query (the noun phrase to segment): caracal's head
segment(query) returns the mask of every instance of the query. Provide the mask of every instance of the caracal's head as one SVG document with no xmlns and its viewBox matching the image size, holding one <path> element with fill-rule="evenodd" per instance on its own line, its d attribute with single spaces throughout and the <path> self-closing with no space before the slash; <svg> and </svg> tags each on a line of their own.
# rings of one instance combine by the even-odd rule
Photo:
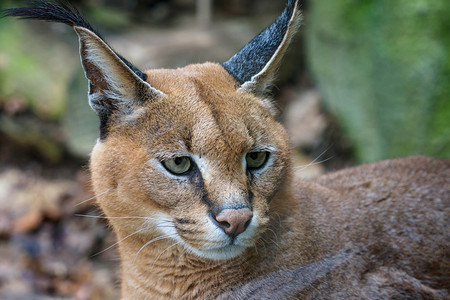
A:
<svg viewBox="0 0 450 300">
<path fill-rule="evenodd" d="M 237 89 L 235 79 L 219 64 L 191 65 L 181 69 L 152 71 L 147 73 L 151 86 L 164 93 L 156 100 L 146 102 L 109 128 L 105 138 L 97 143 L 92 154 L 91 165 L 96 193 L 114 189 L 98 199 L 107 216 L 116 217 L 132 216 L 149 217 L 148 219 L 122 220 L 116 223 L 132 225 L 124 234 L 129 234 L 137 229 L 154 226 L 151 237 L 166 235 L 199 256 L 211 259 L 222 259 L 236 256 L 248 247 L 253 246 L 268 221 L 270 201 L 279 188 L 285 176 L 289 158 L 287 136 L 282 126 L 274 120 L 269 103 L 242 89 Z"/>
<path fill-rule="evenodd" d="M 289 164 L 288 138 L 284 129 L 274 118 L 274 108 L 264 96 L 299 21 L 298 1 L 289 0 L 286 9 L 278 19 L 224 64 L 210 63 L 192 65 L 174 70 L 153 70 L 142 72 L 116 53 L 95 33 L 87 22 L 71 7 L 40 2 L 31 10 L 26 8 L 9 10 L 8 15 L 62 22 L 72 25 L 79 37 L 82 63 L 89 82 L 89 103 L 101 120 L 100 136 L 91 156 L 92 179 L 98 202 L 120 239 L 132 235 L 144 244 L 154 239 L 166 238 L 202 258 L 218 260 L 233 258 L 254 245 L 269 221 L 271 201 L 284 183 Z"/>
</svg>

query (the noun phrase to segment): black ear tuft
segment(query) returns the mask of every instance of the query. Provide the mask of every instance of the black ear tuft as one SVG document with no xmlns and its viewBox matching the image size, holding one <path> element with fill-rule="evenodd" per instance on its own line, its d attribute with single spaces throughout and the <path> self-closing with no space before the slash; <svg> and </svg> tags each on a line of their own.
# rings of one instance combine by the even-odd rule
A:
<svg viewBox="0 0 450 300">
<path fill-rule="evenodd" d="M 55 2 L 51 2 L 40 0 L 35 0 L 33 1 L 27 1 L 29 6 L 25 7 L 6 9 L 2 10 L 3 15 L 6 17 L 19 17 L 22 19 L 34 19 L 67 24 L 70 26 L 79 26 L 88 29 L 93 32 L 95 32 L 90 24 L 83 17 L 77 9 L 66 2 L 61 1 Z"/>
<path fill-rule="evenodd" d="M 244 85 L 248 82 L 251 86 L 250 90 L 254 91 L 263 90 L 270 80 L 291 39 L 295 32 L 298 24 L 300 23 L 299 0 L 289 0 L 286 8 L 273 24 L 264 30 L 245 46 L 226 62 L 221 65 L 234 77 L 239 84 Z"/>
<path fill-rule="evenodd" d="M 124 116 L 130 115 L 142 105 L 145 101 L 154 100 L 164 95 L 161 91 L 154 88 L 146 81 L 146 75 L 140 71 L 125 59 L 117 54 L 93 29 L 91 25 L 84 19 L 77 9 L 66 2 L 56 1 L 52 2 L 41 0 L 28 1 L 30 7 L 17 8 L 0 11 L 0 16 L 11 16 L 26 19 L 34 19 L 62 23 L 72 26 L 79 38 L 80 46 L 80 55 L 85 74 L 89 82 L 89 103 L 101 120 L 100 139 L 104 140 L 107 136 L 112 123 L 124 121 Z"/>
<path fill-rule="evenodd" d="M 0 17 L 18 17 L 22 19 L 33 19 L 46 21 L 66 24 L 73 27 L 81 27 L 90 30 L 98 36 L 101 37 L 93 28 L 88 21 L 84 19 L 84 18 L 78 10 L 68 2 L 60 0 L 52 2 L 41 0 L 32 0 L 26 2 L 30 6 L 25 7 L 6 9 L 0 11 Z M 122 56 L 118 55 L 121 60 L 140 78 L 145 81 L 147 79 L 145 74 L 134 66 Z"/>
</svg>

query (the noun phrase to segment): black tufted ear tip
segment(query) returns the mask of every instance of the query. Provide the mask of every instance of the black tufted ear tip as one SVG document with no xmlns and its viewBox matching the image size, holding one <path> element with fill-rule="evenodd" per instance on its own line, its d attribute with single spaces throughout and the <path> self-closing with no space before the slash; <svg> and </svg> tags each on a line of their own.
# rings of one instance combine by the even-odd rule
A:
<svg viewBox="0 0 450 300">
<path fill-rule="evenodd" d="M 66 1 L 59 0 L 55 1 L 33 0 L 25 2 L 27 6 L 26 7 L 22 7 L 6 9 L 0 11 L 0 17 L 17 17 L 21 19 L 32 19 L 65 24 L 74 27 L 79 27 L 87 29 L 100 38 L 101 36 L 82 15 L 78 10 L 78 9 Z M 146 79 L 146 75 L 127 60 L 119 55 L 117 56 L 140 78 L 145 81 Z"/>
<path fill-rule="evenodd" d="M 33 19 L 66 24 L 70 26 L 77 26 L 85 28 L 95 32 L 91 25 L 89 23 L 80 13 L 76 8 L 69 3 L 64 1 L 54 1 L 34 0 L 24 2 L 29 6 L 15 8 L 5 9 L 1 11 L 3 17 L 17 17 L 21 19 Z"/>
<path fill-rule="evenodd" d="M 89 81 L 89 103 L 100 118 L 101 122 L 100 135 L 101 139 L 106 137 L 111 114 L 126 114 L 141 105 L 143 101 L 160 97 L 164 93 L 152 87 L 146 81 L 146 74 L 135 67 L 127 60 L 115 52 L 101 37 L 75 7 L 62 0 L 54 1 L 35 0 L 26 2 L 30 6 L 1 10 L 2 17 L 17 17 L 23 19 L 33 19 L 66 24 L 72 27 L 78 35 L 80 44 L 80 54 L 82 63 L 86 76 Z"/>
<path fill-rule="evenodd" d="M 301 21 L 301 16 L 299 6 L 299 0 L 289 0 L 285 9 L 273 24 L 264 30 L 226 62 L 221 65 L 230 73 L 243 88 L 255 93 L 263 93 L 265 89 L 269 86 L 276 70 L 285 52 Z"/>
</svg>

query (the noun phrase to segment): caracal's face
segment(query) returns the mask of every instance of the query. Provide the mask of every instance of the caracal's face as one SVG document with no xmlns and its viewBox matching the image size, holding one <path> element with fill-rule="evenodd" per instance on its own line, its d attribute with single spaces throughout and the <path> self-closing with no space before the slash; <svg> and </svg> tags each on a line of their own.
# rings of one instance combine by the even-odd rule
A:
<svg viewBox="0 0 450 300">
<path fill-rule="evenodd" d="M 125 117 L 115 120 L 105 140 L 98 142 L 92 155 L 93 182 L 97 193 L 107 192 L 97 199 L 108 217 L 142 217 L 123 221 L 116 219 L 115 227 L 120 239 L 135 232 L 146 242 L 159 237 L 167 238 L 202 258 L 217 260 L 234 258 L 253 245 L 268 224 L 270 202 L 284 179 L 288 161 L 288 139 L 282 126 L 275 121 L 269 103 L 237 88 L 233 79 L 219 64 L 202 64 L 175 70 L 157 70 L 148 72 L 148 82 L 167 95 L 155 101 L 148 101 Z M 242 221 L 236 213 L 221 223 L 218 216 L 224 210 L 247 213 Z M 231 233 L 227 231 L 227 222 L 231 223 L 237 220 L 240 229 Z"/>
</svg>

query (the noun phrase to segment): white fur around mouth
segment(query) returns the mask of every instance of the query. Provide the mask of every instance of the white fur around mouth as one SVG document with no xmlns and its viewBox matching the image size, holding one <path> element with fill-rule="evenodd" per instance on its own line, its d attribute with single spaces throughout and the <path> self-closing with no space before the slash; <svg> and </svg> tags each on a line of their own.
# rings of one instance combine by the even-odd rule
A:
<svg viewBox="0 0 450 300">
<path fill-rule="evenodd" d="M 240 255 L 248 248 L 252 246 L 252 242 L 248 243 L 250 238 L 254 235 L 258 224 L 257 220 L 253 219 L 246 231 L 235 238 L 231 244 L 230 242 L 230 238 L 217 227 L 210 222 L 210 235 L 207 240 L 216 241 L 215 243 L 221 243 L 221 245 L 209 248 L 202 249 L 194 247 L 189 244 L 182 238 L 174 227 L 170 226 L 159 228 L 165 236 L 169 236 L 181 245 L 188 251 L 185 251 L 191 253 L 201 258 L 212 260 L 227 260 L 232 259 Z M 163 213 L 153 217 L 159 221 L 158 223 L 167 222 L 171 222 L 171 218 Z"/>
<path fill-rule="evenodd" d="M 229 245 L 222 247 L 218 248 L 206 249 L 197 249 L 187 245 L 184 246 L 186 247 L 199 257 L 208 259 L 213 260 L 226 260 L 234 258 L 238 256 L 244 252 L 244 250 L 248 248 L 247 246 L 233 245 Z"/>
<path fill-rule="evenodd" d="M 195 254 L 199 257 L 211 260 L 227 260 L 235 258 L 243 253 L 247 249 L 253 246 L 251 242 L 245 238 L 245 234 L 242 234 L 233 239 L 227 237 L 220 246 L 215 246 L 207 248 L 196 248 L 183 241 L 182 243 L 185 248 L 191 253 Z M 179 236 L 177 236 L 177 240 L 184 240 Z"/>
<path fill-rule="evenodd" d="M 216 240 L 221 238 L 225 239 L 222 246 L 204 249 L 195 248 L 184 242 L 183 245 L 192 253 L 202 258 L 213 260 L 225 260 L 232 259 L 242 254 L 245 250 L 253 245 L 249 240 L 253 236 L 254 236 L 257 229 L 257 225 L 258 223 L 256 219 L 253 219 L 252 222 L 245 232 L 239 235 L 231 241 L 229 237 L 224 235 L 218 228 L 214 227 L 210 230 L 213 232 L 217 232 L 211 237 L 211 240 Z M 181 240 L 183 238 L 177 237 Z"/>
</svg>

